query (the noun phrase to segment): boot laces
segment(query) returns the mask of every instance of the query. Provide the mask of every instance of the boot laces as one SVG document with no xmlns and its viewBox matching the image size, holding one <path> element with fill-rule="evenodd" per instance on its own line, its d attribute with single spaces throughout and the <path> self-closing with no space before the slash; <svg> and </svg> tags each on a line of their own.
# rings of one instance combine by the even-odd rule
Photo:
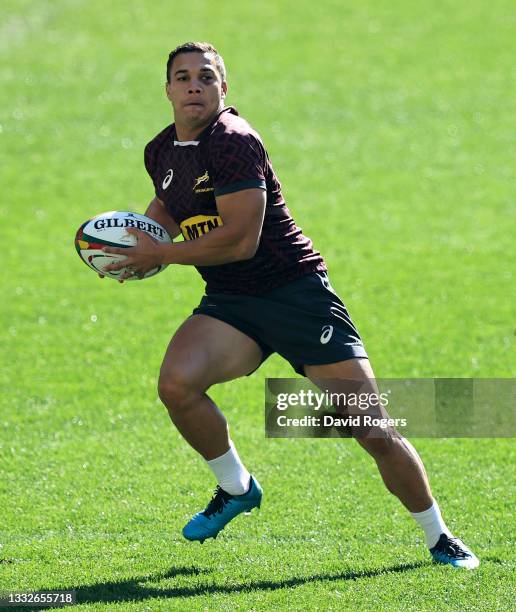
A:
<svg viewBox="0 0 516 612">
<path fill-rule="evenodd" d="M 469 557 L 469 554 L 464 550 L 462 542 L 457 538 L 451 538 L 447 537 L 445 541 L 444 537 L 438 544 L 437 547 L 439 551 L 445 553 L 445 554 L 458 559 L 463 559 Z"/>
<path fill-rule="evenodd" d="M 216 513 L 221 514 L 232 496 L 217 485 L 215 490 L 213 496 L 208 505 L 202 514 L 208 518 Z"/>
</svg>

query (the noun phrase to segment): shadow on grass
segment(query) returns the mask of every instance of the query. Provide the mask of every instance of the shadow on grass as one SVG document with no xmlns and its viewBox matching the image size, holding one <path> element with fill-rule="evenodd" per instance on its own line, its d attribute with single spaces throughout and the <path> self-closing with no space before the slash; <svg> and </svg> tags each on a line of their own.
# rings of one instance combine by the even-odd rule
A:
<svg viewBox="0 0 516 612">
<path fill-rule="evenodd" d="M 428 561 L 391 566 L 373 570 L 351 571 L 329 574 L 315 574 L 310 576 L 296 577 L 274 581 L 267 580 L 246 582 L 232 585 L 216 584 L 208 584 L 191 587 L 161 588 L 145 586 L 146 581 L 154 582 L 179 576 L 200 575 L 206 571 L 193 567 L 172 567 L 167 572 L 133 578 L 125 581 L 100 583 L 75 587 L 60 587 L 60 590 L 76 590 L 76 604 L 113 603 L 120 603 L 128 601 L 141 601 L 152 598 L 169 598 L 192 597 L 211 594 L 234 594 L 264 590 L 273 590 L 296 587 L 317 581 L 351 581 L 379 576 L 389 573 L 398 573 L 420 568 L 430 564 Z M 23 609 L 40 610 L 44 607 L 31 607 Z"/>
</svg>

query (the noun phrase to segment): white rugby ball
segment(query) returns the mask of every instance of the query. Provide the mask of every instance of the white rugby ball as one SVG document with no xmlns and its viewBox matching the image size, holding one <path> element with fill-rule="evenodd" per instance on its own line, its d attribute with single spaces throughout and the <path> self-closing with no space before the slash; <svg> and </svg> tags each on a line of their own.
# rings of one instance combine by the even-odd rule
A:
<svg viewBox="0 0 516 612">
<path fill-rule="evenodd" d="M 75 241 L 75 247 L 80 257 L 91 269 L 109 278 L 118 279 L 125 272 L 126 268 L 117 271 L 105 272 L 103 267 L 111 263 L 117 263 L 127 258 L 122 255 L 105 253 L 101 250 L 106 246 L 125 247 L 131 247 L 137 245 L 137 238 L 126 231 L 129 227 L 145 231 L 156 241 L 162 243 L 172 243 L 171 239 L 165 228 L 154 220 L 144 215 L 125 211 L 111 211 L 96 216 L 82 224 L 76 234 Z M 165 269 L 167 265 L 162 265 L 147 272 L 144 278 L 153 276 Z M 138 276 L 133 276 L 124 280 L 136 280 Z"/>
</svg>

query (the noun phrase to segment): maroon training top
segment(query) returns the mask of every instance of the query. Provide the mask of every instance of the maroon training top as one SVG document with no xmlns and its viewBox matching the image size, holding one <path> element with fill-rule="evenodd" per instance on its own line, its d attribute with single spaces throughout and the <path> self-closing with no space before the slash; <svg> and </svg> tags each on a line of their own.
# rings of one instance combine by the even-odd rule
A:
<svg viewBox="0 0 516 612">
<path fill-rule="evenodd" d="M 169 214 L 180 227 L 185 240 L 195 239 L 222 224 L 216 205 L 216 197 L 250 188 L 264 189 L 267 193 L 267 202 L 261 237 L 256 254 L 251 259 L 222 265 L 196 267 L 206 283 L 206 293 L 227 293 L 257 295 L 280 286 L 309 273 L 326 270 L 325 263 L 319 252 L 312 249 L 312 243 L 296 225 L 281 194 L 281 188 L 260 137 L 233 107 L 228 107 L 221 111 L 195 141 L 178 141 L 174 123 L 164 129 L 145 147 L 145 166 L 153 182 L 157 197 L 163 201 Z"/>
</svg>

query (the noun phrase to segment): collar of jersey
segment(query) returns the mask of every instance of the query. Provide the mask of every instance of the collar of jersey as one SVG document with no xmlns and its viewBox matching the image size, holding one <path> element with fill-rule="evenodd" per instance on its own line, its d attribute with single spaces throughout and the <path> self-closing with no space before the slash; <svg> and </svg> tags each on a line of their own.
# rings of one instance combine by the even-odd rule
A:
<svg viewBox="0 0 516 612">
<path fill-rule="evenodd" d="M 229 107 L 225 107 L 215 116 L 213 120 L 199 135 L 197 140 L 182 141 L 174 140 L 174 146 L 198 146 L 201 140 L 210 132 L 213 125 L 220 117 L 223 113 L 228 112 L 231 114 L 238 115 L 238 111 L 234 107 L 230 106 Z M 174 126 L 174 136 L 176 135 L 175 124 Z"/>
</svg>

